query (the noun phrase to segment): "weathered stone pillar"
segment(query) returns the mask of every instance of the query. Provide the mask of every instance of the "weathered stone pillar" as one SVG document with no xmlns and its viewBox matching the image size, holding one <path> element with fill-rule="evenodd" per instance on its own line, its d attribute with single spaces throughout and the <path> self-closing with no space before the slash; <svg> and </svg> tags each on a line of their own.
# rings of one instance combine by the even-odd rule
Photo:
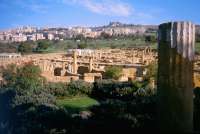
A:
<svg viewBox="0 0 200 134">
<path fill-rule="evenodd" d="M 195 50 L 194 51 L 195 41 L 195 25 L 190 22 L 171 22 L 167 23 L 159 25 L 159 32 L 158 61 L 158 89 L 159 119 L 158 117 L 160 129 L 162 133 L 176 132 L 181 133 L 189 133 L 193 131 L 193 62 Z"/>
<path fill-rule="evenodd" d="M 99 54 L 99 59 L 101 59 L 102 55 L 102 51 L 100 49 Z"/>
<path fill-rule="evenodd" d="M 92 72 L 93 68 L 93 61 L 92 57 L 90 57 L 89 64 L 89 72 Z"/>
<path fill-rule="evenodd" d="M 144 64 L 145 60 L 145 50 L 143 50 L 142 53 L 142 64 Z"/>
<path fill-rule="evenodd" d="M 77 74 L 77 68 L 78 70 L 77 63 L 77 52 L 75 51 L 73 51 L 73 70 L 72 70 L 74 74 Z"/>
<path fill-rule="evenodd" d="M 63 61 L 62 65 L 61 76 L 65 76 L 66 72 L 66 65 Z"/>
</svg>

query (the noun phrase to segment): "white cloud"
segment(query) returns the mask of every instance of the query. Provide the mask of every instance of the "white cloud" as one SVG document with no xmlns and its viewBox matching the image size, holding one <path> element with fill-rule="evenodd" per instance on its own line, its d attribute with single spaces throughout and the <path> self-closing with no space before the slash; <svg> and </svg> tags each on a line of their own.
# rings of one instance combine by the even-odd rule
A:
<svg viewBox="0 0 200 134">
<path fill-rule="evenodd" d="M 127 17 L 131 15 L 133 11 L 133 7 L 129 4 L 121 1 L 122 0 L 61 0 L 62 2 L 70 4 L 73 4 L 85 7 L 87 9 L 95 13 L 105 15 L 114 16 L 118 16 Z"/>
</svg>

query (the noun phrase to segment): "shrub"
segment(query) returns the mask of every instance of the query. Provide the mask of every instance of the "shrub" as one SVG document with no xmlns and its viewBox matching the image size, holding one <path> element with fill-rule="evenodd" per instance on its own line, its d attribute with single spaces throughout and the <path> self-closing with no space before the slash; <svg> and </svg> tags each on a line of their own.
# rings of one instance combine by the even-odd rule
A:
<svg viewBox="0 0 200 134">
<path fill-rule="evenodd" d="M 7 86 L 11 86 L 10 87 L 14 86 L 15 82 L 16 84 L 17 74 L 17 68 L 15 64 L 10 64 L 10 65 L 5 68 L 4 68 L 0 71 L 2 71 L 2 76 L 7 83 Z"/>
<path fill-rule="evenodd" d="M 25 53 L 31 53 L 33 49 L 33 48 L 32 44 L 31 44 L 27 42 L 23 42 L 25 43 L 21 43 L 18 47 L 18 52 Z"/>
<path fill-rule="evenodd" d="M 90 95 L 92 91 L 93 87 L 93 84 L 82 81 L 74 81 L 67 84 L 65 83 L 48 83 L 45 87 L 46 90 L 48 90 L 48 92 L 57 97 L 71 96 L 82 95 Z"/>
<path fill-rule="evenodd" d="M 157 42 L 157 40 L 156 35 L 149 35 L 145 36 L 145 42 L 151 42 L 152 43 Z"/>
<path fill-rule="evenodd" d="M 45 88 L 49 91 L 48 92 L 57 97 L 62 97 L 70 95 L 69 94 L 68 90 L 66 90 L 67 88 L 67 84 L 63 83 L 48 83 Z"/>
<path fill-rule="evenodd" d="M 155 131 L 156 129 L 156 99 L 155 95 L 153 99 L 153 97 L 139 97 L 134 99 L 130 101 L 112 100 L 107 100 L 102 102 L 101 105 L 92 107 L 91 110 L 93 113 L 93 115 L 91 119 L 96 126 L 95 125 L 94 133 L 96 132 L 105 133 L 109 131 L 111 131 L 114 133 L 133 132 L 140 131 L 138 132 L 149 131 Z"/>
<path fill-rule="evenodd" d="M 94 86 L 92 94 L 93 96 L 99 98 L 99 99 L 114 98 L 125 100 L 129 100 L 135 97 L 134 94 L 134 92 L 136 92 L 138 88 L 132 83 L 130 82 L 120 82 L 113 80 L 105 80 L 101 81 L 96 81 L 94 84 Z"/>
<path fill-rule="evenodd" d="M 2 88 L 4 89 L 0 89 L 0 124 L 2 125 L 3 124 L 7 126 L 5 127 L 1 127 L 0 125 L 0 132 L 9 133 L 13 133 L 17 134 L 24 133 L 29 133 L 30 130 L 35 127 L 41 127 L 41 122 L 37 122 L 35 118 L 37 114 L 41 114 L 34 111 L 40 106 L 55 108 L 56 108 L 55 103 L 55 98 L 50 94 L 44 90 L 40 89 L 41 90 L 34 90 L 22 92 L 21 91 L 10 88 Z M 43 109 L 42 113 L 46 112 L 47 109 Z M 33 112 L 35 113 L 33 115 L 32 111 Z"/>
<path fill-rule="evenodd" d="M 39 41 L 38 41 L 36 49 L 37 52 L 42 52 L 46 50 L 51 46 L 52 46 L 52 42 L 50 41 L 45 40 L 41 40 Z"/>
<path fill-rule="evenodd" d="M 151 78 L 154 78 L 156 80 L 157 78 L 157 74 L 158 66 L 156 62 L 154 62 L 152 63 L 147 66 L 147 72 L 145 76 L 144 77 L 145 80 L 150 81 Z"/>
<path fill-rule="evenodd" d="M 85 94 L 90 95 L 92 91 L 93 85 L 89 83 L 82 81 L 74 81 L 70 83 L 67 85 L 67 90 L 69 93 L 69 94 L 74 96 L 77 95 Z"/>
<path fill-rule="evenodd" d="M 111 35 L 107 33 L 103 32 L 102 32 L 100 36 L 102 39 L 107 39 L 111 38 Z"/>
<path fill-rule="evenodd" d="M 12 107 L 16 107 L 16 106 L 25 104 L 40 105 L 44 105 L 55 104 L 55 97 L 46 90 L 42 89 L 38 89 L 36 90 L 27 91 L 23 92 L 19 91 L 16 90 L 15 96 L 12 101 Z"/>
<path fill-rule="evenodd" d="M 78 49 L 83 49 L 87 48 L 87 44 L 85 43 L 80 43 L 82 44 L 78 44 Z"/>
<path fill-rule="evenodd" d="M 196 42 L 200 42 L 200 34 L 196 34 Z"/>
<path fill-rule="evenodd" d="M 7 67 L 8 68 L 2 70 L 3 77 L 6 81 L 7 82 L 6 86 L 9 87 L 14 88 L 14 89 L 23 91 L 24 90 L 30 90 L 37 89 L 41 87 L 45 81 L 45 79 L 39 74 L 41 74 L 41 70 L 40 70 L 39 66 L 36 66 L 31 63 L 27 63 L 26 65 L 20 68 L 15 66 L 16 65 L 11 65 Z"/>
<path fill-rule="evenodd" d="M 122 72 L 122 68 L 120 67 L 112 66 L 114 67 L 107 67 L 105 73 L 105 77 L 108 79 L 115 79 L 115 80 L 119 79 L 120 75 L 121 77 Z"/>
</svg>

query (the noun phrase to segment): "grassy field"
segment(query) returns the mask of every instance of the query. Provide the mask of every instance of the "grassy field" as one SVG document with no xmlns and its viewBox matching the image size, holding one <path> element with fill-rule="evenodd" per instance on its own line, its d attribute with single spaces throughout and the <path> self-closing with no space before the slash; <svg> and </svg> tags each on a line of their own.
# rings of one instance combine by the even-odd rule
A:
<svg viewBox="0 0 200 134">
<path fill-rule="evenodd" d="M 47 52 L 51 52 L 66 51 L 67 49 L 76 48 L 77 48 L 78 44 L 87 44 L 87 48 L 93 49 L 110 48 L 124 48 L 139 47 L 143 47 L 148 45 L 149 46 L 153 48 L 157 47 L 156 46 L 156 43 L 146 43 L 144 40 L 140 39 L 134 39 L 128 38 L 122 39 L 124 38 L 115 39 L 111 38 L 113 39 L 103 39 L 87 40 L 83 40 L 79 42 L 80 41 L 71 40 L 67 40 L 56 42 L 51 47 L 47 49 Z"/>
<path fill-rule="evenodd" d="M 73 39 L 69 39 L 61 41 L 46 41 L 51 44 L 50 45 L 46 50 L 42 50 L 41 53 L 48 53 L 61 52 L 65 52 L 69 49 L 79 48 L 78 47 L 78 45 L 82 44 L 86 44 L 86 48 L 93 49 L 98 49 L 113 48 L 111 49 L 118 48 L 133 48 L 144 47 L 148 46 L 154 49 L 157 49 L 158 43 L 156 42 L 144 42 L 146 41 L 142 38 L 111 38 L 109 39 L 86 39 L 79 41 Z M 11 44 L 0 44 L 1 49 L 0 50 L 3 52 L 17 52 L 16 46 L 16 44 L 12 44 L 12 47 L 10 46 Z M 195 48 L 196 48 L 196 52 L 199 52 L 200 54 L 200 42 L 197 42 Z"/>
<path fill-rule="evenodd" d="M 70 113 L 74 113 L 86 110 L 92 106 L 97 105 L 99 104 L 97 100 L 96 102 L 96 100 L 86 96 L 77 96 L 75 97 L 67 98 L 63 98 L 57 99 L 57 105 L 61 107 L 66 108 Z"/>
<path fill-rule="evenodd" d="M 196 42 L 195 48 L 196 52 L 200 53 L 200 42 L 198 42 L 197 44 Z"/>
<path fill-rule="evenodd" d="M 93 49 L 110 48 L 125 48 L 138 47 L 142 47 L 149 46 L 153 49 L 157 49 L 158 44 L 156 43 L 154 43 L 148 44 L 144 42 L 146 41 L 138 40 L 124 39 L 126 40 L 121 39 L 117 40 L 110 39 L 106 40 L 91 40 L 87 42 L 87 48 Z M 61 41 L 48 48 L 47 50 L 43 51 L 43 53 L 61 52 L 65 52 L 68 50 L 66 49 L 77 48 L 77 43 L 76 41 L 70 40 L 64 40 L 66 41 Z M 196 52 L 199 52 L 200 54 L 200 43 L 196 43 L 195 48 Z M 84 42 L 79 42 L 82 43 Z"/>
</svg>

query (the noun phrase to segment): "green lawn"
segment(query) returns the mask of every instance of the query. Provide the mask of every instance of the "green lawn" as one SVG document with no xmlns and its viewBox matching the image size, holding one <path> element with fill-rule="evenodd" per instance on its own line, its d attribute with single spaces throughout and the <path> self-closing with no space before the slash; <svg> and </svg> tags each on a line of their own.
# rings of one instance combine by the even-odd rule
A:
<svg viewBox="0 0 200 134">
<path fill-rule="evenodd" d="M 83 40 L 79 42 L 78 42 L 74 40 L 69 40 L 59 41 L 50 46 L 51 47 L 47 49 L 46 52 L 51 52 L 66 51 L 67 49 L 76 48 L 78 44 L 87 44 L 87 48 L 91 48 L 92 49 L 97 48 L 95 49 L 108 48 L 120 48 L 137 47 L 143 47 L 148 45 L 154 48 L 156 43 L 147 43 L 143 40 L 141 39 L 123 38 L 112 38 L 110 39 L 102 39 L 86 40 L 88 41 Z"/>
<path fill-rule="evenodd" d="M 57 99 L 57 104 L 58 106 L 66 108 L 70 113 L 73 113 L 82 111 L 86 110 L 91 107 L 95 105 L 98 105 L 99 104 L 97 100 L 96 102 L 96 100 L 86 96 L 77 96 L 79 97 L 75 96 L 77 97 L 67 98 Z"/>
<path fill-rule="evenodd" d="M 199 52 L 200 54 L 200 42 L 198 42 L 197 44 L 196 42 L 195 48 L 196 52 Z"/>
</svg>

